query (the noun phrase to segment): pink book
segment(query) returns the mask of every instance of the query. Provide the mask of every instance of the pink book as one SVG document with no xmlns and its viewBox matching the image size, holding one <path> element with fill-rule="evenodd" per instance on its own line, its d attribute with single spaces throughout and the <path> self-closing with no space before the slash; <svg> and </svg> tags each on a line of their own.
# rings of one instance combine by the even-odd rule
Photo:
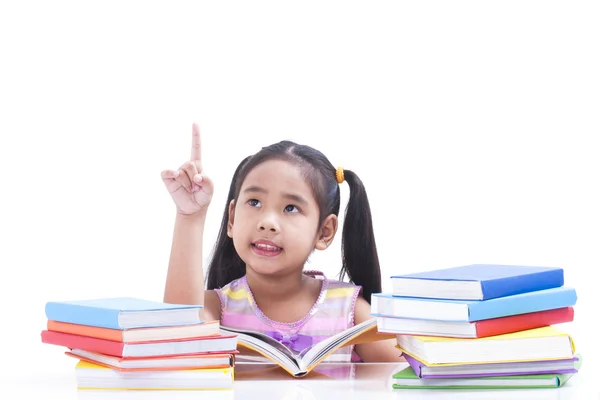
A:
<svg viewBox="0 0 600 400">
<path fill-rule="evenodd" d="M 126 343 L 45 330 L 41 334 L 42 342 L 44 343 L 62 346 L 72 349 L 75 348 L 118 357 L 140 358 L 144 357 L 161 356 L 167 356 L 204 353 L 219 353 L 236 351 L 237 347 L 237 335 L 221 335 L 184 339 L 165 341 L 159 341 L 135 343 Z"/>
</svg>

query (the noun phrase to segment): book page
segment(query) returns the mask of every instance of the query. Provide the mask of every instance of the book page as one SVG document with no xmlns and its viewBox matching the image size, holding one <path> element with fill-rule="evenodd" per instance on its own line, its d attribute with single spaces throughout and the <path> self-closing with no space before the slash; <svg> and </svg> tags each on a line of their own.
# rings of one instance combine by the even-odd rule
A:
<svg viewBox="0 0 600 400">
<path fill-rule="evenodd" d="M 333 336 L 313 346 L 302 358 L 301 367 L 307 367 L 316 365 L 336 349 L 340 347 L 353 338 L 360 335 L 366 331 L 376 328 L 377 324 L 376 319 L 370 319 L 360 324 L 356 325 Z"/>
<path fill-rule="evenodd" d="M 299 356 L 296 355 L 283 344 L 267 335 L 256 332 L 246 331 L 228 327 L 222 327 L 221 329 L 226 332 L 238 335 L 238 343 L 243 346 L 257 352 L 278 364 L 294 375 L 305 372 L 301 370 Z"/>
</svg>

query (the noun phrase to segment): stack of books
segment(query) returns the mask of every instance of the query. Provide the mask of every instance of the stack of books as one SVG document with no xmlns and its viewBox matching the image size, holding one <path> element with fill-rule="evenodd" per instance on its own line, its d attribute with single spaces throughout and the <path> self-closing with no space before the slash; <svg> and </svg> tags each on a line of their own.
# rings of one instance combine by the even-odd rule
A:
<svg viewBox="0 0 600 400">
<path fill-rule="evenodd" d="M 66 355 L 79 360 L 75 368 L 78 389 L 188 389 L 229 389 L 233 388 L 235 355 L 237 351 L 237 335 L 221 333 L 219 321 L 204 321 L 201 316 L 202 306 L 170 304 L 128 297 L 48 302 L 45 308 L 47 327 L 41 333 L 42 343 L 67 347 Z"/>
<path fill-rule="evenodd" d="M 562 268 L 485 264 L 476 264 L 391 277 L 392 293 L 377 293 L 372 296 L 371 314 L 377 317 L 378 333 L 395 334 L 398 347 L 410 365 L 392 376 L 394 388 L 497 388 L 560 387 L 581 367 L 582 358 L 576 352 L 573 338 L 558 325 L 573 321 L 577 295 L 575 289 L 564 285 L 564 272 Z"/>
</svg>

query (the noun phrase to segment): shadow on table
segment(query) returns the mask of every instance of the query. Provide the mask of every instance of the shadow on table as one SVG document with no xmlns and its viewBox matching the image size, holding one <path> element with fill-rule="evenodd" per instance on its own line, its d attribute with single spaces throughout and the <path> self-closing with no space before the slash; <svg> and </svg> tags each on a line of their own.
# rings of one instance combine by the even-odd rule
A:
<svg viewBox="0 0 600 400">
<path fill-rule="evenodd" d="M 296 378 L 291 375 L 282 368 L 273 363 L 237 363 L 235 369 L 235 381 L 292 380 L 300 381 L 305 380 L 370 380 L 374 379 L 377 380 L 386 379 L 398 370 L 407 366 L 407 363 L 325 363 L 321 364 L 304 377 Z"/>
</svg>

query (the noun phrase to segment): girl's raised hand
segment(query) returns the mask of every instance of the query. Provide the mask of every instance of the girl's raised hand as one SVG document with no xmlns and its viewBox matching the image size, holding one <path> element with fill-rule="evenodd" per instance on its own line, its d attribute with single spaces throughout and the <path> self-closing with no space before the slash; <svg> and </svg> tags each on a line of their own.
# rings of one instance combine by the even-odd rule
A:
<svg viewBox="0 0 600 400">
<path fill-rule="evenodd" d="M 161 174 L 164 184 L 171 195 L 176 206 L 178 213 L 189 215 L 194 214 L 208 207 L 212 198 L 214 186 L 211 180 L 203 172 L 201 161 L 201 150 L 200 131 L 198 126 L 195 122 L 192 127 L 192 144 L 190 161 L 185 162 L 178 170 L 165 170 Z"/>
</svg>

